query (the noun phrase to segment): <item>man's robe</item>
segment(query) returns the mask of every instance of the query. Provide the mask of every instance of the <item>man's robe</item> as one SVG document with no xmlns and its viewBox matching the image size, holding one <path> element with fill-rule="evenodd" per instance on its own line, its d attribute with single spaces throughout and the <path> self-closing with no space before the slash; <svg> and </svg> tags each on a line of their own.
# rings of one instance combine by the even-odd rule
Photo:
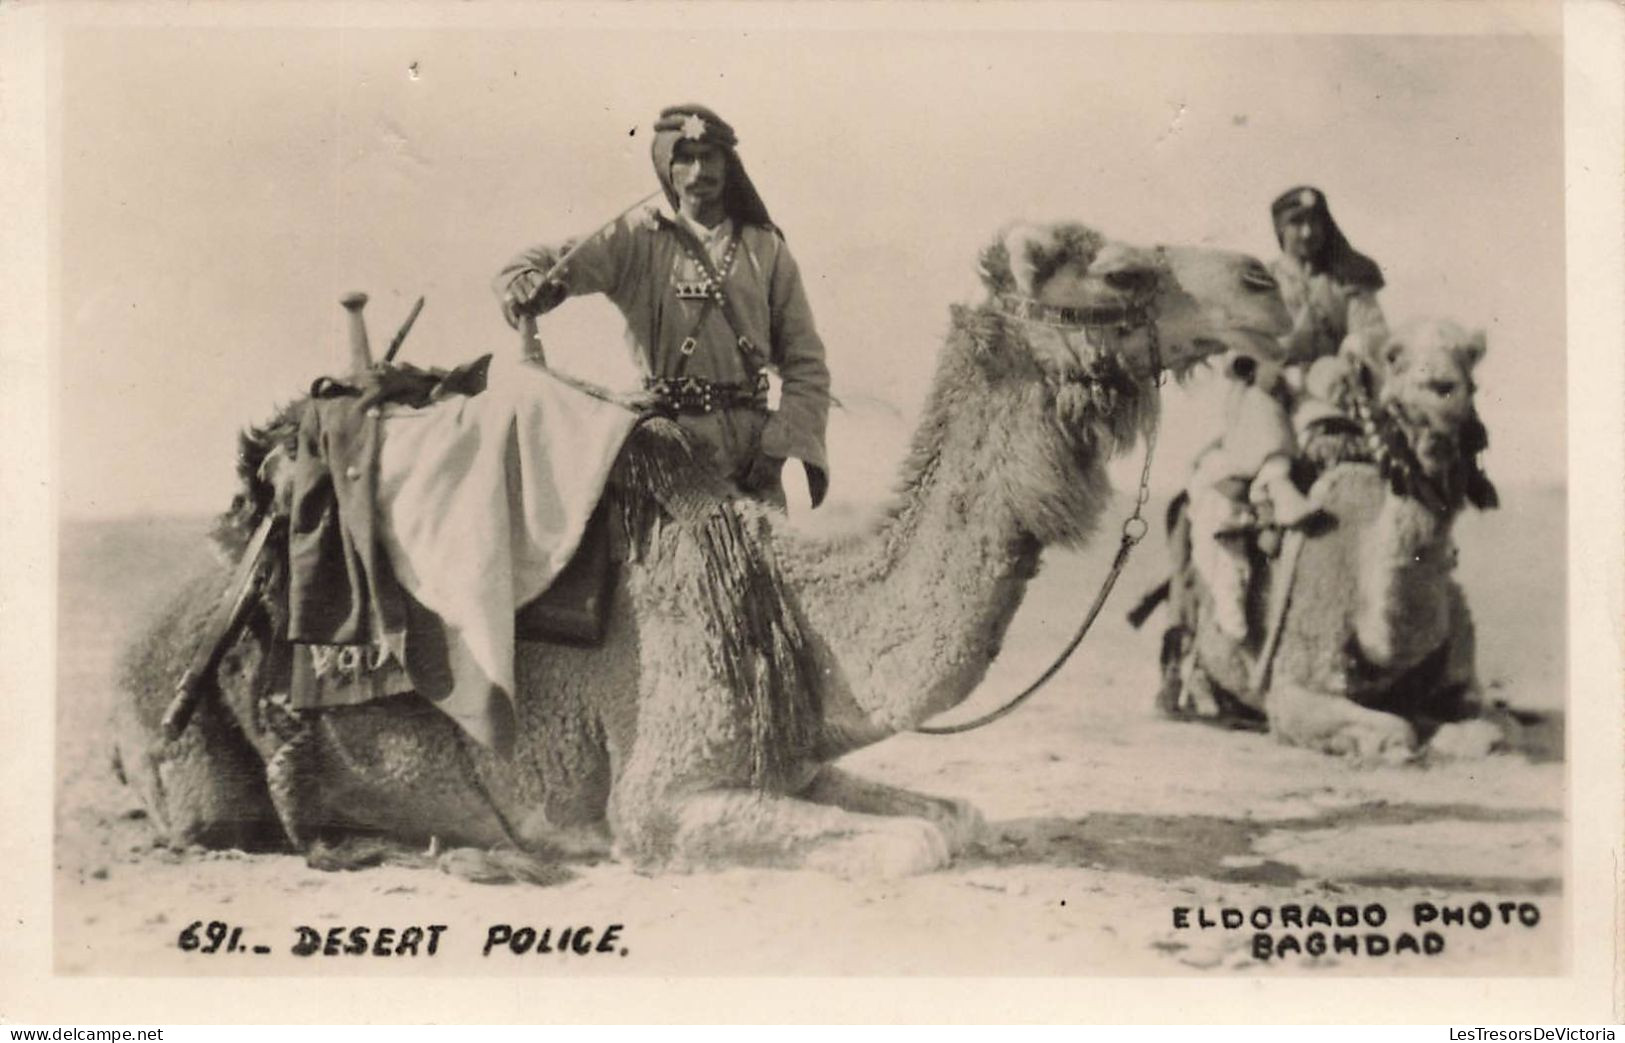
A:
<svg viewBox="0 0 1625 1043">
<path fill-rule="evenodd" d="M 1294 317 L 1294 329 L 1282 340 L 1289 362 L 1307 365 L 1320 358 L 1344 352 L 1366 360 L 1387 334 L 1387 325 L 1375 295 L 1383 283 L 1373 264 L 1369 272 L 1356 265 L 1335 266 L 1322 270 L 1311 270 L 1296 259 L 1283 255 L 1272 262 L 1271 269 L 1289 313 Z"/>
</svg>

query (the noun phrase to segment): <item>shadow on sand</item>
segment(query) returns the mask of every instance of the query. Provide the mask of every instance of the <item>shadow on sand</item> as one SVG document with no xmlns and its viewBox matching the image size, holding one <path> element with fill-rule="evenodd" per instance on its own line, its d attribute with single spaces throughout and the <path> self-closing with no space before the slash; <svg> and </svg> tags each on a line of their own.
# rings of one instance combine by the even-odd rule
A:
<svg viewBox="0 0 1625 1043">
<path fill-rule="evenodd" d="M 1324 872 L 1306 873 L 1289 863 L 1258 857 L 1253 842 L 1264 834 L 1445 822 L 1498 823 L 1560 821 L 1558 813 L 1543 810 L 1497 809 L 1466 805 L 1391 804 L 1378 802 L 1328 810 L 1322 815 L 1268 821 L 1200 815 L 1093 814 L 1079 820 L 1054 817 L 1015 819 L 989 824 L 985 840 L 964 859 L 965 866 L 1055 865 L 1119 871 L 1163 880 L 1198 877 L 1220 882 L 1286 886 L 1324 880 L 1364 887 L 1421 888 L 1551 896 L 1562 892 L 1562 881 L 1554 877 L 1469 876 L 1402 871 L 1386 872 L 1364 866 L 1347 876 L 1328 877 Z"/>
</svg>

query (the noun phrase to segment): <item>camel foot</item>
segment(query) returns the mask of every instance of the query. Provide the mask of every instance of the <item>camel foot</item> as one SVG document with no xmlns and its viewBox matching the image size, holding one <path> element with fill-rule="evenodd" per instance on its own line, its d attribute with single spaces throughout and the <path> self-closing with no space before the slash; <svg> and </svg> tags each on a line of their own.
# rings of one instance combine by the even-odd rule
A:
<svg viewBox="0 0 1625 1043">
<path fill-rule="evenodd" d="M 619 854 L 641 866 L 690 869 L 745 865 L 785 868 L 812 868 L 846 877 L 901 877 L 946 866 L 952 856 L 950 840 L 942 827 L 922 817 L 861 813 L 830 804 L 778 794 L 739 790 L 716 790 L 679 796 L 647 818 L 615 823 Z M 935 812 L 968 833 L 977 819 L 957 803 L 912 795 L 913 800 L 929 803 Z M 858 792 L 871 797 L 877 784 L 862 783 Z"/>
<path fill-rule="evenodd" d="M 1180 676 L 1184 715 L 1195 717 L 1218 717 L 1223 709 L 1211 678 L 1197 663 L 1195 655 L 1186 656 L 1180 668 Z"/>
<path fill-rule="evenodd" d="M 433 864 L 432 859 L 406 846 L 393 841 L 369 837 L 340 837 L 332 840 L 316 838 L 304 850 L 305 863 L 309 868 L 322 872 L 333 873 L 355 871 L 387 864 L 423 868 Z"/>
<path fill-rule="evenodd" d="M 1270 692 L 1267 701 L 1271 729 L 1281 741 L 1364 762 L 1398 764 L 1413 760 L 1418 743 L 1416 732 L 1410 723 L 1395 715 L 1365 708 L 1337 695 L 1312 692 L 1291 685 Z"/>
<path fill-rule="evenodd" d="M 439 854 L 435 864 L 445 873 L 471 882 L 492 884 L 523 883 L 539 886 L 552 886 L 571 880 L 574 874 L 563 867 L 524 852 L 501 849 L 455 848 Z"/>
<path fill-rule="evenodd" d="M 561 826 L 550 823 L 544 811 L 538 810 L 527 814 L 519 823 L 517 832 L 520 840 L 527 848 L 552 853 L 569 860 L 590 861 L 611 857 L 613 840 L 604 821 L 577 825 Z"/>
<path fill-rule="evenodd" d="M 1451 759 L 1481 759 L 1498 750 L 1509 748 L 1509 737 L 1506 731 L 1494 721 L 1483 719 L 1475 719 L 1441 725 L 1427 745 L 1428 754 Z"/>
<path fill-rule="evenodd" d="M 921 874 L 946 866 L 952 858 L 949 839 L 936 824 L 922 819 L 893 818 L 862 834 L 821 846 L 807 861 L 807 866 L 850 879 L 874 878 L 894 879 Z"/>
<path fill-rule="evenodd" d="M 1383 714 L 1376 718 L 1343 722 L 1333 730 L 1323 733 L 1313 743 L 1304 743 L 1331 754 L 1350 757 L 1356 761 L 1385 764 L 1403 764 L 1414 757 L 1417 742 L 1414 730 L 1410 724 L 1399 717 Z"/>
<path fill-rule="evenodd" d="M 509 849 L 462 847 L 442 848 L 437 837 L 432 837 L 426 850 L 390 838 L 353 835 L 314 842 L 306 852 L 306 863 L 310 868 L 326 872 L 354 871 L 380 866 L 390 866 L 417 869 L 438 869 L 446 874 L 477 883 L 526 883 L 541 886 L 550 886 L 571 879 L 569 870 L 528 853 Z"/>
<path fill-rule="evenodd" d="M 935 826 L 947 843 L 950 855 L 958 852 L 979 839 L 986 826 L 980 811 L 967 801 L 924 794 L 862 778 L 831 766 L 824 766 L 800 796 L 804 799 L 820 804 L 831 805 L 861 814 L 923 820 Z"/>
</svg>

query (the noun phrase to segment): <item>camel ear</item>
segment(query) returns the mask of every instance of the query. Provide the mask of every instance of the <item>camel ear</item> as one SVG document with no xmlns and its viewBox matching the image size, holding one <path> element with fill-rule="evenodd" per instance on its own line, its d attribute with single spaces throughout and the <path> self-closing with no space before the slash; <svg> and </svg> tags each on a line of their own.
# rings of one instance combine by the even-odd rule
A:
<svg viewBox="0 0 1625 1043">
<path fill-rule="evenodd" d="M 1484 330 L 1480 329 L 1472 332 L 1467 340 L 1463 345 L 1460 352 L 1461 359 L 1468 368 L 1474 367 L 1482 360 L 1487 350 L 1487 338 Z"/>
<path fill-rule="evenodd" d="M 1036 291 L 1041 274 L 1050 268 L 1050 255 L 1054 246 L 1052 229 L 1040 225 L 1023 224 L 1012 227 L 1005 235 L 1003 241 L 1017 292 L 1026 296 L 1032 296 Z"/>
<path fill-rule="evenodd" d="M 1092 228 L 1073 222 L 1061 222 L 1041 225 L 1025 224 L 1014 226 L 1005 234 L 1004 242 L 1016 288 L 1022 295 L 1035 296 L 1056 273 L 1068 266 L 1074 266 L 1080 272 L 1090 267 L 1105 245 L 1105 238 Z"/>
<path fill-rule="evenodd" d="M 978 260 L 978 274 L 983 284 L 990 293 L 1011 293 L 1016 291 L 1007 247 L 1004 238 L 996 238 L 980 252 Z"/>
</svg>

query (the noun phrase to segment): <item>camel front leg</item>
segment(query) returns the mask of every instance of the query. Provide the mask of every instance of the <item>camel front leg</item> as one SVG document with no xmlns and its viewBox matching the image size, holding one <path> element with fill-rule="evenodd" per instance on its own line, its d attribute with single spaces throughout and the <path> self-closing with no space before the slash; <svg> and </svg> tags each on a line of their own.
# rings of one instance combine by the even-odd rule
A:
<svg viewBox="0 0 1625 1043">
<path fill-rule="evenodd" d="M 1401 717 L 1363 707 L 1340 695 L 1315 691 L 1293 682 L 1278 682 L 1268 693 L 1266 707 L 1271 731 L 1283 742 L 1359 759 L 1398 763 L 1409 760 L 1414 753 L 1418 737 L 1411 725 Z"/>
<path fill-rule="evenodd" d="M 617 832 L 623 852 L 642 864 L 661 863 L 677 869 L 714 868 L 736 865 L 816 869 L 847 877 L 898 877 L 926 872 L 946 865 L 951 858 L 948 840 L 937 825 L 922 818 L 864 814 L 779 794 L 739 789 L 722 789 L 667 796 L 657 814 L 634 823 L 621 822 Z"/>
<path fill-rule="evenodd" d="M 830 765 L 824 765 L 799 796 L 818 804 L 831 805 L 861 814 L 922 819 L 936 825 L 948 842 L 951 853 L 957 853 L 979 838 L 985 826 L 980 812 L 966 801 L 936 797 L 862 778 Z"/>
<path fill-rule="evenodd" d="M 1499 750 L 1516 750 L 1526 742 L 1521 725 L 1511 714 L 1484 703 L 1476 672 L 1476 638 L 1471 616 L 1460 588 L 1453 583 L 1447 593 L 1451 619 L 1448 660 L 1440 687 L 1444 705 L 1435 708 L 1445 719 L 1428 741 L 1427 750 L 1430 755 L 1461 759 L 1479 759 Z"/>
</svg>

